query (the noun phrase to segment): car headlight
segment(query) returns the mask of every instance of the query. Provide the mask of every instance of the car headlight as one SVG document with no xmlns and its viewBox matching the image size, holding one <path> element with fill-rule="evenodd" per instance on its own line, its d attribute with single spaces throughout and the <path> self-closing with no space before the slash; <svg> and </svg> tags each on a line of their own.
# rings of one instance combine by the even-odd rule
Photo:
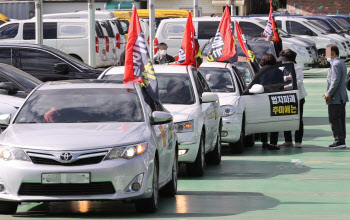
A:
<svg viewBox="0 0 350 220">
<path fill-rule="evenodd" d="M 292 44 L 294 45 L 292 45 L 297 52 L 298 53 L 302 55 L 303 56 L 307 55 L 308 52 L 307 52 L 305 47 L 302 47 L 298 45 Z"/>
<path fill-rule="evenodd" d="M 225 117 L 233 115 L 235 113 L 235 109 L 234 106 L 228 105 L 224 105 L 226 106 L 222 106 L 220 107 L 221 109 L 222 116 Z"/>
<path fill-rule="evenodd" d="M 183 122 L 177 123 L 175 123 L 175 128 L 178 133 L 191 132 L 193 132 L 194 122 L 195 121 L 192 120 Z"/>
<path fill-rule="evenodd" d="M 0 160 L 8 161 L 13 160 L 27 161 L 31 161 L 25 152 L 20 148 L 10 147 L 2 145 L 0 145 Z"/>
<path fill-rule="evenodd" d="M 144 142 L 143 143 L 125 146 L 117 147 L 113 148 L 107 155 L 104 160 L 109 160 L 122 158 L 127 159 L 131 159 L 141 155 L 147 150 L 147 144 L 148 143 Z"/>
</svg>

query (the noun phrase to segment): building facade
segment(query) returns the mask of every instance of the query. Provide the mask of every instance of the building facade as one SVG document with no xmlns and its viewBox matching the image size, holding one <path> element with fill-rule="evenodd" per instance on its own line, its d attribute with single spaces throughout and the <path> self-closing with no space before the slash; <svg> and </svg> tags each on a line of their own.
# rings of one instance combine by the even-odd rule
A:
<svg viewBox="0 0 350 220">
<path fill-rule="evenodd" d="M 350 1 L 348 0 L 294 0 L 287 0 L 287 8 L 286 6 L 287 11 L 291 14 L 298 14 L 302 15 L 311 14 L 339 14 L 348 15 L 350 18 Z"/>
</svg>

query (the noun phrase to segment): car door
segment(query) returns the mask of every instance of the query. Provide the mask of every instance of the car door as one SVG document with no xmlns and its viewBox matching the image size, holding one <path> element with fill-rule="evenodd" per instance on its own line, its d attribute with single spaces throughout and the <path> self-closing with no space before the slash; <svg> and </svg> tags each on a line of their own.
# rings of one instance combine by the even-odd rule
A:
<svg viewBox="0 0 350 220">
<path fill-rule="evenodd" d="M 244 102 L 245 114 L 245 130 L 246 134 L 270 132 L 298 130 L 299 124 L 299 96 L 297 87 L 295 71 L 293 64 L 280 64 L 268 68 L 264 71 L 258 74 L 250 85 L 247 87 L 242 96 Z M 292 82 L 283 82 L 283 75 L 292 74 Z M 284 85 L 288 84 L 292 83 L 293 87 L 291 90 L 284 90 Z M 252 91 L 257 87 L 263 87 L 263 91 Z"/>
<path fill-rule="evenodd" d="M 32 75 L 42 81 L 48 81 L 67 80 L 76 78 L 73 71 L 69 71 L 67 74 L 60 74 L 56 72 L 54 68 L 55 64 L 60 64 L 64 63 L 68 65 L 71 70 L 71 66 L 63 60 L 51 53 L 47 51 L 36 49 L 32 49 L 23 48 L 19 49 L 18 48 L 20 64 L 16 67 Z"/>
<path fill-rule="evenodd" d="M 219 114 L 218 110 L 219 106 L 218 102 L 212 102 L 208 103 L 203 103 L 199 104 L 201 105 L 202 114 L 204 118 L 205 130 L 206 134 L 205 141 L 205 146 L 206 150 L 210 148 L 213 144 L 213 143 L 216 139 L 217 134 L 218 130 L 219 118 Z M 200 72 L 198 70 L 193 68 L 192 71 L 196 86 L 198 94 L 200 98 L 204 92 L 211 92 L 209 85 L 207 83 Z"/>
</svg>

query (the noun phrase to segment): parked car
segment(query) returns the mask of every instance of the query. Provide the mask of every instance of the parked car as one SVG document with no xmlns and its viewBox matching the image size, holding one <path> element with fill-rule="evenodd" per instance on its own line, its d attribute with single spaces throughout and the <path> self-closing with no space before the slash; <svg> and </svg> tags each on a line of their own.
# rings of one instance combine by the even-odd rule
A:
<svg viewBox="0 0 350 220">
<path fill-rule="evenodd" d="M 172 116 L 160 105 L 145 101 L 146 94 L 139 84 L 133 83 L 124 86 L 122 82 L 108 82 L 101 80 L 76 80 L 46 83 L 35 89 L 29 96 L 24 104 L 10 122 L 9 115 L 0 115 L 0 124 L 10 124 L 0 137 L 0 164 L 2 168 L 0 172 L 0 214 L 14 214 L 19 203 L 24 201 L 39 202 L 43 201 L 98 200 L 131 200 L 135 202 L 136 209 L 141 212 L 153 212 L 157 210 L 159 199 L 159 189 L 171 196 L 175 195 L 177 191 L 178 143 Z"/>
<path fill-rule="evenodd" d="M 350 34 L 350 20 L 347 16 L 341 15 L 328 15 L 329 17 L 339 25 L 349 32 Z"/>
<path fill-rule="evenodd" d="M 220 132 L 221 122 L 220 105 L 218 101 L 218 96 L 211 91 L 205 80 L 198 70 L 192 66 L 166 65 L 154 65 L 154 69 L 156 74 L 160 96 L 160 101 L 169 112 L 173 115 L 175 126 L 179 140 L 179 162 L 186 164 L 187 173 L 192 176 L 202 176 L 204 172 L 205 163 L 210 164 L 220 164 L 221 160 L 221 155 Z M 99 78 L 102 79 L 116 79 L 124 76 L 124 67 L 115 67 L 106 70 Z"/>
<path fill-rule="evenodd" d="M 7 115 L 7 116 L 4 117 L 9 117 L 8 115 L 15 115 L 17 111 L 23 104 L 25 100 L 26 99 L 18 97 L 7 95 L 5 95 L 0 92 L 0 115 Z M 1 122 L 0 123 L 0 133 L 7 128 L 7 125 L 5 124 L 1 124 Z M 1 117 L 0 116 L 0 121 L 1 121 Z"/>
<path fill-rule="evenodd" d="M 50 81 L 74 79 L 96 79 L 103 70 L 104 69 L 96 69 L 69 55 L 56 49 L 43 45 L 15 43 L 0 43 L 0 58 L 1 62 L 15 67 L 29 74 L 42 81 Z"/>
<path fill-rule="evenodd" d="M 19 97 L 24 98 L 36 87 L 42 83 L 43 82 L 34 77 L 10 65 L 4 64 L 5 63 L 0 63 L 0 94 L 2 94 Z"/>
<path fill-rule="evenodd" d="M 60 50 L 88 64 L 88 19 L 43 19 L 43 44 Z M 28 20 L 18 20 L 9 22 L 0 26 L 0 42 L 13 43 L 35 43 L 35 21 L 33 18 Z M 106 39 L 100 24 L 96 21 L 95 27 L 96 35 L 95 39 L 96 59 L 96 67 L 103 67 L 108 66 L 108 61 L 106 49 Z"/>
</svg>

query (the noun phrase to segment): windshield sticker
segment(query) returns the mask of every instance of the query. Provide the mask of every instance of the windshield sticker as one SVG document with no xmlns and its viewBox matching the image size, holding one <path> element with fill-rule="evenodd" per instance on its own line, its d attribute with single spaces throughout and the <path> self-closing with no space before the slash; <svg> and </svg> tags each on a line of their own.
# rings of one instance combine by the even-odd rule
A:
<svg viewBox="0 0 350 220">
<path fill-rule="evenodd" d="M 293 94 L 269 95 L 270 107 L 271 116 L 276 116 L 293 115 L 297 115 L 298 113 L 298 101 L 297 96 L 294 92 Z"/>
</svg>

